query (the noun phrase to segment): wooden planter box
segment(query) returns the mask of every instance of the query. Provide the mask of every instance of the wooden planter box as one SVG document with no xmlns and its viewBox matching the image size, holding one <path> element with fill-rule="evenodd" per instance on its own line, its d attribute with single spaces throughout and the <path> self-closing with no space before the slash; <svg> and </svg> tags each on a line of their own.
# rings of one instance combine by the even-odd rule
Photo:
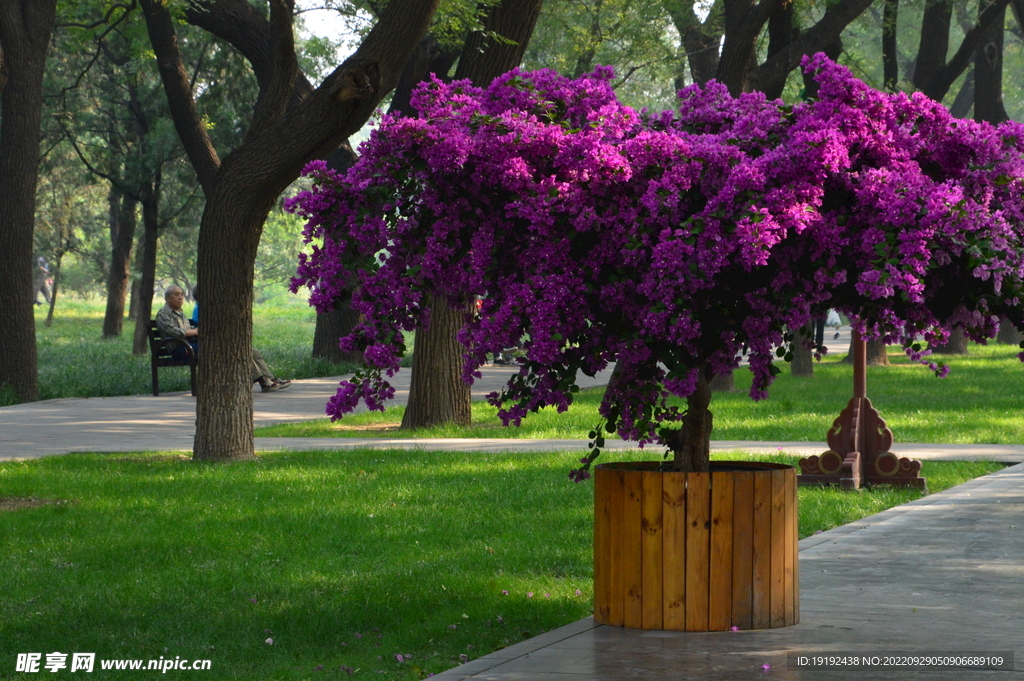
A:
<svg viewBox="0 0 1024 681">
<path fill-rule="evenodd" d="M 598 623 L 632 628 L 698 631 L 771 628 L 794 625 L 799 621 L 796 472 L 793 466 L 756 462 L 712 462 L 711 473 L 683 473 L 659 471 L 660 462 L 601 463 L 595 467 L 594 618 Z"/>
</svg>

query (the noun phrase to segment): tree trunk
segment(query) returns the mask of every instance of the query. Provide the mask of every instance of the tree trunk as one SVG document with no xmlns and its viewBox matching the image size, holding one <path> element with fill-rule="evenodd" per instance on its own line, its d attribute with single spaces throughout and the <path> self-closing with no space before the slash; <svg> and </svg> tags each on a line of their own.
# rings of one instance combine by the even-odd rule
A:
<svg viewBox="0 0 1024 681">
<path fill-rule="evenodd" d="M 64 252 L 59 250 L 55 255 L 51 270 L 53 283 L 51 287 L 50 298 L 46 319 L 43 325 L 47 328 L 51 327 L 54 316 L 55 308 L 61 277 L 61 265 Z"/>
<path fill-rule="evenodd" d="M 136 198 L 121 194 L 112 187 L 110 191 L 111 208 L 110 215 L 110 227 L 112 247 L 110 266 L 107 284 L 107 302 L 102 333 L 102 338 L 111 338 L 120 336 L 123 327 L 124 309 L 128 291 L 128 284 L 130 276 L 131 253 L 136 227 Z"/>
<path fill-rule="evenodd" d="M 0 97 L 0 250 L 5 260 L 0 270 L 0 314 L 4 327 L 0 337 L 0 390 L 10 391 L 17 400 L 25 402 L 38 399 L 37 365 L 32 268 L 35 201 L 40 152 L 40 118 L 42 106 L 42 85 L 47 52 L 54 23 L 56 0 L 39 0 L 32 2 L 0 0 L 0 44 L 3 54 L 2 69 L 6 78 Z"/>
<path fill-rule="evenodd" d="M 993 124 L 999 124 L 1009 119 L 1003 103 L 1002 81 L 1005 14 L 1004 6 L 989 26 L 975 52 L 974 61 L 974 120 L 979 121 L 986 121 Z M 979 3 L 979 22 L 981 12 L 993 3 L 983 0 Z"/>
<path fill-rule="evenodd" d="M 728 87 L 729 91 L 734 97 L 749 90 L 749 75 L 757 67 L 756 44 L 762 28 L 770 16 L 769 5 L 774 8 L 779 2 L 766 2 L 764 7 L 749 0 L 718 0 L 725 3 L 725 37 L 716 73 L 716 79 Z"/>
<path fill-rule="evenodd" d="M 149 352 L 148 334 L 150 321 L 153 317 L 152 307 L 155 284 L 155 269 L 158 241 L 159 218 L 158 214 L 159 202 L 159 184 L 155 187 L 146 186 L 142 193 L 142 213 L 144 229 L 143 243 L 141 248 L 140 277 L 137 282 L 138 292 L 133 300 L 133 306 L 136 310 L 135 330 L 133 340 L 133 355 L 142 356 Z"/>
<path fill-rule="evenodd" d="M 710 438 L 713 427 L 713 416 L 709 408 L 712 395 L 711 385 L 706 376 L 706 371 L 702 369 L 699 373 L 696 390 L 687 399 L 687 411 L 682 422 L 682 427 L 666 439 L 666 444 L 673 453 L 673 470 L 680 472 L 705 472 L 709 471 L 710 449 Z"/>
<path fill-rule="evenodd" d="M 674 84 L 677 91 L 686 85 L 685 71 L 689 68 L 692 82 L 702 86 L 715 77 L 717 71 L 722 33 L 721 26 L 722 2 L 714 2 L 705 21 L 701 24 L 693 10 L 693 3 L 688 4 L 680 0 L 663 0 L 663 4 L 681 38 L 685 61 L 678 65 Z"/>
<path fill-rule="evenodd" d="M 714 375 L 709 382 L 711 392 L 733 392 L 735 389 L 734 371 L 731 370 L 726 372 Z"/>
<path fill-rule="evenodd" d="M 427 300 L 429 320 L 427 325 L 417 329 L 409 397 L 401 428 L 412 429 L 450 423 L 463 426 L 471 423 L 471 388 L 462 379 L 463 348 L 456 339 L 456 333 L 464 324 L 473 307 L 471 302 L 453 309 L 444 298 L 429 296 Z"/>
<path fill-rule="evenodd" d="M 795 24 L 795 10 L 793 1 L 781 6 L 769 19 L 768 24 L 769 41 L 768 50 L 768 57 L 770 58 L 780 53 L 799 36 L 799 30 Z M 780 98 L 786 83 L 786 79 L 779 79 L 764 90 L 766 97 L 770 99 Z"/>
<path fill-rule="evenodd" d="M 348 301 L 336 305 L 334 310 L 325 314 L 317 314 L 312 350 L 312 357 L 324 359 L 333 363 L 350 362 L 362 365 L 363 361 L 362 353 L 357 351 L 349 352 L 343 351 L 339 345 L 339 339 L 348 335 L 359 321 L 359 316 L 353 309 Z"/>
<path fill-rule="evenodd" d="M 881 339 L 866 340 L 866 360 L 868 366 L 889 366 L 890 363 L 888 359 L 887 346 Z M 843 359 L 841 363 L 852 364 L 854 360 L 853 349 L 853 341 L 851 337 L 851 342 L 847 354 Z"/>
<path fill-rule="evenodd" d="M 965 355 L 969 354 L 967 339 L 962 329 L 956 328 L 951 331 L 948 341 L 945 345 L 934 345 L 930 347 L 934 353 Z"/>
<path fill-rule="evenodd" d="M 813 349 L 805 345 L 813 333 L 814 325 L 812 323 L 797 330 L 792 348 L 793 357 L 790 365 L 792 376 L 813 376 L 814 372 Z"/>
<path fill-rule="evenodd" d="M 885 0 L 883 17 L 882 36 L 883 83 L 886 90 L 895 91 L 899 78 L 899 72 L 897 46 L 897 31 L 899 0 Z"/>
<path fill-rule="evenodd" d="M 1023 334 L 1006 318 L 1001 318 L 999 329 L 996 339 L 996 343 L 1003 344 L 1019 345 L 1021 343 Z"/>
<path fill-rule="evenodd" d="M 923 90 L 932 82 L 946 65 L 949 43 L 949 36 L 953 5 L 952 0 L 926 0 L 924 12 L 922 17 L 919 48 L 914 68 L 913 82 L 916 87 Z"/>
<path fill-rule="evenodd" d="M 430 320 L 427 328 L 417 330 L 410 391 L 402 428 L 416 428 L 446 423 L 469 426 L 471 415 L 471 389 L 461 379 L 462 349 L 455 339 L 472 309 L 468 302 L 461 310 L 451 310 L 447 300 L 430 297 Z M 484 31 L 471 34 L 465 44 L 454 79 L 469 79 L 478 86 L 485 87 L 494 79 L 519 65 L 539 15 L 541 0 L 505 0 L 491 8 L 484 22 Z M 514 43 L 509 45 L 496 42 L 488 33 L 500 35 Z"/>
</svg>

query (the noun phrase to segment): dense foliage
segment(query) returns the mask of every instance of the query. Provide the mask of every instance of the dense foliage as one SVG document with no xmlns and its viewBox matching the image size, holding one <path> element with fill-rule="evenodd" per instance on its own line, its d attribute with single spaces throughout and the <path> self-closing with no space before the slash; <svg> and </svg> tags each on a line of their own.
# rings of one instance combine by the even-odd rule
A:
<svg viewBox="0 0 1024 681">
<path fill-rule="evenodd" d="M 847 313 L 863 333 L 901 343 L 912 358 L 929 363 L 920 341 L 942 341 L 955 326 L 977 341 L 994 335 L 999 314 L 1024 328 L 1024 124 L 993 126 L 952 118 L 942 106 L 918 94 L 885 94 L 866 87 L 843 68 L 819 56 L 804 64 L 820 82 L 819 99 L 792 107 L 755 93 L 733 98 L 718 84 L 683 89 L 677 111 L 642 115 L 616 101 L 608 68 L 572 81 L 549 71 L 511 72 L 483 90 L 464 82 L 427 84 L 414 97 L 418 118 L 385 118 L 362 149 L 361 160 L 343 177 L 313 162 L 314 188 L 292 199 L 290 207 L 308 218 L 307 239 L 321 243 L 302 259 L 294 286 L 310 286 L 313 304 L 325 311 L 349 292 L 365 320 L 344 344 L 366 349 L 367 370 L 341 386 L 327 409 L 337 419 L 362 400 L 375 409 L 394 393 L 387 381 L 404 353 L 402 333 L 420 323 L 422 297 L 430 291 L 458 301 L 473 293 L 486 298 L 459 338 L 466 348 L 464 375 L 468 382 L 490 353 L 526 340 L 519 373 L 502 393 L 491 396 L 506 423 L 517 423 L 528 411 L 552 404 L 563 410 L 572 400 L 576 372 L 591 374 L 615 360 L 622 374 L 602 403 L 603 426 L 639 442 L 666 441 L 660 424 L 684 419 L 681 411 L 665 402 L 668 395 L 691 396 L 700 377 L 732 369 L 745 347 L 754 377 L 750 396 L 761 399 L 793 342 L 785 330 L 799 328 L 831 306 Z"/>
</svg>

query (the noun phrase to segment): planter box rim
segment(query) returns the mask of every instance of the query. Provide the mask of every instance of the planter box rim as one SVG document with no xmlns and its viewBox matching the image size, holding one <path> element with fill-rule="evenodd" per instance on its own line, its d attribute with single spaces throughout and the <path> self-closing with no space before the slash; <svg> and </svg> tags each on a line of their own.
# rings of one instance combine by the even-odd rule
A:
<svg viewBox="0 0 1024 681">
<path fill-rule="evenodd" d="M 719 461 L 710 461 L 710 472 L 752 472 L 795 469 L 793 465 L 772 462 L 750 461 Z M 678 471 L 664 470 L 661 466 L 670 464 L 670 461 L 637 461 L 635 462 L 607 462 L 596 464 L 595 469 L 614 470 L 636 472 L 647 472 L 678 473 Z"/>
</svg>

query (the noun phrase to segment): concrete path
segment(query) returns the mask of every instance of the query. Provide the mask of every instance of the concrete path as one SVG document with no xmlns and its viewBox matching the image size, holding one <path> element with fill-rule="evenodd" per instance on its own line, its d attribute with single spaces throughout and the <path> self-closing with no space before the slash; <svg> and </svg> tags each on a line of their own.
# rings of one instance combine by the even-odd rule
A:
<svg viewBox="0 0 1024 681">
<path fill-rule="evenodd" d="M 664 681 L 724 681 L 779 679 L 881 681 L 908 679 L 1018 681 L 1024 678 L 1024 468 L 1022 464 L 800 541 L 800 624 L 786 628 L 752 631 L 701 633 L 646 631 L 596 625 L 590 617 L 509 647 L 433 677 L 437 681 L 623 681 L 633 679 Z M 871 657 L 926 655 L 975 654 L 1014 659 L 1011 668 L 997 671 L 870 666 L 828 670 L 795 667 L 797 656 Z"/>
</svg>

